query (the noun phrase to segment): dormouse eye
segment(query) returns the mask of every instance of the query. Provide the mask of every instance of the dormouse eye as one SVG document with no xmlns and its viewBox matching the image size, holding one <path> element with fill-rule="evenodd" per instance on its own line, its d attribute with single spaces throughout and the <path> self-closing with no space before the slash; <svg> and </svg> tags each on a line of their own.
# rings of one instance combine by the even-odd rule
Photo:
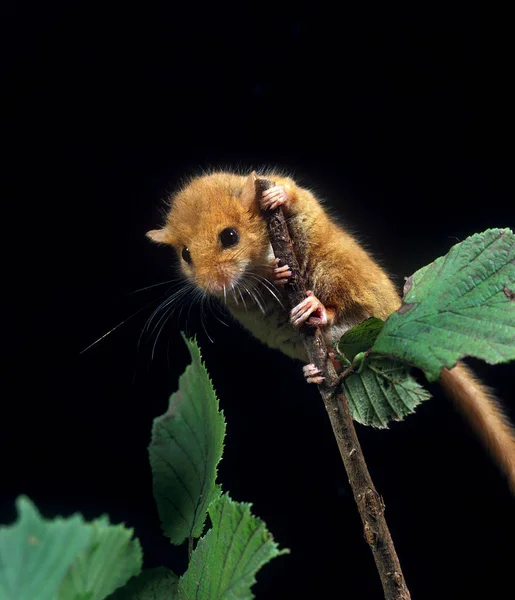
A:
<svg viewBox="0 0 515 600">
<path fill-rule="evenodd" d="M 239 241 L 240 236 L 237 230 L 233 228 L 226 228 L 220 232 L 219 237 L 221 243 L 223 248 L 227 248 L 235 246 Z"/>
<path fill-rule="evenodd" d="M 186 247 L 184 247 L 182 251 L 182 257 L 186 263 L 190 264 L 192 263 L 192 261 L 189 249 Z"/>
</svg>

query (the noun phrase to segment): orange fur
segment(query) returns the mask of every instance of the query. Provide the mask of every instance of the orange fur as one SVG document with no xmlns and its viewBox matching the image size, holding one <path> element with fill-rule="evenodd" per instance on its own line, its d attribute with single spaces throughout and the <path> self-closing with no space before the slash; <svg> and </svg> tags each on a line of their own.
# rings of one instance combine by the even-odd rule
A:
<svg viewBox="0 0 515 600">
<path fill-rule="evenodd" d="M 205 292 L 224 298 L 228 309 L 247 329 L 268 346 L 279 349 L 289 356 L 305 361 L 307 357 L 298 330 L 289 324 L 288 314 L 279 303 L 284 297 L 284 290 L 271 291 L 273 278 L 269 262 L 272 255 L 266 227 L 255 195 L 253 178 L 227 172 L 214 172 L 193 179 L 173 197 L 164 227 L 146 234 L 154 241 L 174 246 L 180 255 L 186 246 L 191 254 L 191 264 L 180 261 L 182 272 L 193 284 Z M 295 241 L 295 250 L 302 276 L 308 287 L 328 310 L 328 324 L 321 328 L 328 345 L 337 341 L 346 330 L 369 317 L 385 319 L 400 307 L 401 299 L 389 277 L 355 238 L 333 220 L 310 191 L 296 185 L 293 180 L 271 171 L 265 175 L 287 190 L 289 199 L 283 206 L 289 229 Z M 493 397 L 461 362 L 454 369 L 442 371 L 441 382 L 447 392 L 457 403 L 507 476 L 515 494 L 515 436 Z M 220 231 L 230 226 L 238 230 L 241 240 L 235 247 L 223 248 L 219 238 Z M 263 283 L 264 277 L 270 284 L 263 284 L 262 293 L 255 291 L 256 281 Z"/>
<path fill-rule="evenodd" d="M 515 431 L 504 414 L 497 400 L 489 389 L 481 383 L 463 363 L 458 363 L 451 371 L 444 368 L 441 375 L 441 382 L 448 396 L 454 400 L 459 410 L 463 413 L 494 459 L 505 474 L 512 491 L 515 495 Z"/>
<path fill-rule="evenodd" d="M 309 288 L 314 290 L 315 294 L 325 306 L 334 308 L 338 316 L 344 316 L 346 320 L 355 320 L 359 322 L 371 316 L 384 319 L 400 306 L 400 298 L 391 280 L 373 259 L 350 234 L 332 220 L 311 192 L 296 186 L 292 179 L 270 175 L 270 178 L 290 191 L 291 203 L 285 210 L 292 236 L 296 241 L 295 252 L 300 265 L 301 273 Z"/>
<path fill-rule="evenodd" d="M 161 230 L 149 232 L 148 236 L 157 241 L 174 246 L 180 254 L 182 248 L 186 247 L 190 250 L 193 261 L 191 266 L 181 261 L 181 267 L 185 275 L 201 288 L 212 293 L 220 293 L 223 285 L 229 287 L 231 282 L 248 263 L 265 263 L 268 247 L 266 228 L 265 224 L 256 211 L 251 212 L 244 207 L 241 201 L 241 195 L 246 178 L 230 173 L 216 173 L 194 179 L 173 198 L 171 209 L 168 214 L 165 226 Z M 232 249 L 221 249 L 217 235 L 226 227 L 236 227 L 241 235 L 240 245 Z"/>
</svg>

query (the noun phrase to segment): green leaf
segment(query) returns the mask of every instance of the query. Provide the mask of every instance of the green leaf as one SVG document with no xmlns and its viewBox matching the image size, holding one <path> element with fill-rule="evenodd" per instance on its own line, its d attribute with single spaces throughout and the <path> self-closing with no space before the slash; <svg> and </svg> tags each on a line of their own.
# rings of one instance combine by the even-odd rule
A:
<svg viewBox="0 0 515 600">
<path fill-rule="evenodd" d="M 109 600 L 176 600 L 178 597 L 177 592 L 178 576 L 170 570 L 162 567 L 151 569 L 145 569 L 140 574 L 129 581 L 127 585 L 119 589 L 107 599 Z"/>
<path fill-rule="evenodd" d="M 371 348 L 383 326 L 384 322 L 380 319 L 373 317 L 362 322 L 345 333 L 336 344 L 336 348 L 337 352 L 345 357 L 348 361 L 352 361 L 358 353 L 367 351 Z"/>
<path fill-rule="evenodd" d="M 430 393 L 418 383 L 409 373 L 409 369 L 405 364 L 381 357 L 367 360 L 362 371 L 347 377 L 344 381 L 345 392 L 353 419 L 360 423 L 380 428 L 386 428 L 391 420 L 400 421 L 407 415 L 413 412 L 416 406 L 430 397 Z"/>
<path fill-rule="evenodd" d="M 71 569 L 69 569 L 59 589 L 58 600 L 102 600 L 141 571 L 142 561 L 142 552 L 138 539 L 132 539 L 133 529 L 128 529 L 123 525 L 110 525 L 108 517 L 104 516 L 90 523 L 92 535 L 88 545 L 77 557 Z"/>
<path fill-rule="evenodd" d="M 58 589 L 62 579 L 80 552 L 86 548 L 92 534 L 91 527 L 85 523 L 81 515 L 74 515 L 68 518 L 58 517 L 52 520 L 44 520 L 32 502 L 26 496 L 19 496 L 16 501 L 18 519 L 12 526 L 0 527 L 0 600 L 55 600 Z"/>
<path fill-rule="evenodd" d="M 490 229 L 480 234 L 476 234 L 453 246 L 448 254 L 416 272 L 406 283 L 403 304 L 399 310 L 388 318 L 373 347 L 374 352 L 398 358 L 421 368 L 430 382 L 439 378 L 442 367 L 452 368 L 463 356 L 473 356 L 494 364 L 515 359 L 515 237 L 509 229 Z"/>
<path fill-rule="evenodd" d="M 231 501 L 229 494 L 225 494 L 210 506 L 209 513 L 213 526 L 199 542 L 193 553 L 187 572 L 179 579 L 179 600 L 189 600 L 193 598 L 200 600 L 249 600 L 254 598 L 250 588 L 255 582 L 255 574 L 260 568 L 274 557 L 288 552 L 288 550 L 280 550 L 265 526 L 264 522 L 250 513 L 250 504 Z"/>
<path fill-rule="evenodd" d="M 174 544 L 180 544 L 189 536 L 197 537 L 201 535 L 208 505 L 219 496 L 220 490 L 215 485 L 217 465 L 222 455 L 225 426 L 223 412 L 218 410 L 218 401 L 206 369 L 202 363 L 199 349 L 195 341 L 185 339 L 193 361 L 179 379 L 179 390 L 171 396 L 168 411 L 154 420 L 149 452 L 153 478 L 153 489 L 164 532 Z"/>
</svg>

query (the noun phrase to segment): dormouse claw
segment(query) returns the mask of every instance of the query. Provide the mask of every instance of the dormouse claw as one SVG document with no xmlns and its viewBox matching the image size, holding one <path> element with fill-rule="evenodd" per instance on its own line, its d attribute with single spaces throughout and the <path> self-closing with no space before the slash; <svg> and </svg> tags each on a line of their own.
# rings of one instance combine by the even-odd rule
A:
<svg viewBox="0 0 515 600">
<path fill-rule="evenodd" d="M 284 286 L 288 281 L 292 274 L 289 266 L 285 265 L 280 267 L 278 266 L 279 260 L 278 258 L 274 258 L 271 262 L 273 273 L 273 282 L 277 285 Z"/>
<path fill-rule="evenodd" d="M 290 314 L 290 320 L 292 324 L 298 327 L 302 326 L 305 323 L 316 326 L 322 326 L 327 324 L 328 318 L 326 310 L 324 306 L 314 295 L 312 291 L 306 291 L 306 299 L 293 308 Z"/>
<path fill-rule="evenodd" d="M 306 379 L 307 383 L 313 383 L 320 384 L 325 378 L 321 375 L 321 371 L 312 363 L 311 363 L 304 366 L 303 369 L 304 376 Z"/>
<path fill-rule="evenodd" d="M 262 193 L 261 200 L 261 207 L 266 210 L 272 210 L 282 205 L 287 205 L 288 201 L 288 192 L 284 187 L 280 185 L 276 185 L 266 190 Z"/>
</svg>

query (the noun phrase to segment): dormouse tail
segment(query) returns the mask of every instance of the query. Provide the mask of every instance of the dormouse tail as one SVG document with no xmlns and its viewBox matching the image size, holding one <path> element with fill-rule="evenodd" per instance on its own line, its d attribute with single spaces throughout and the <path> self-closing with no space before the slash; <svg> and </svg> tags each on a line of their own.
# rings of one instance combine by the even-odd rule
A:
<svg viewBox="0 0 515 600">
<path fill-rule="evenodd" d="M 503 414 L 500 404 L 489 389 L 481 383 L 465 365 L 459 362 L 455 367 L 450 370 L 443 368 L 441 376 L 441 383 L 449 397 L 453 399 L 460 410 L 465 416 L 507 478 L 511 490 L 515 495 L 515 432 L 507 417 Z"/>
</svg>

